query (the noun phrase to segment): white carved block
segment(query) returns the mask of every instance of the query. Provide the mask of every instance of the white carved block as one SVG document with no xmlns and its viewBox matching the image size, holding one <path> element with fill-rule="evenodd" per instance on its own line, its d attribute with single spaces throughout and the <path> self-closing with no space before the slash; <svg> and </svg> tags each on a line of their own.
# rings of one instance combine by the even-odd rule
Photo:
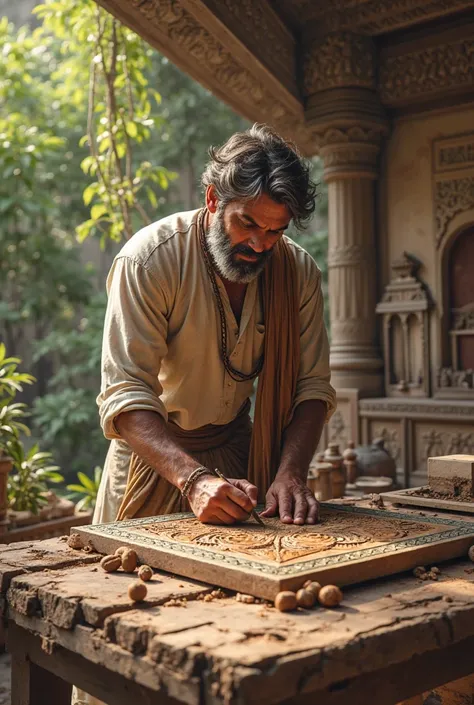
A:
<svg viewBox="0 0 474 705">
<path fill-rule="evenodd" d="M 433 457 L 428 459 L 428 479 L 430 487 L 433 491 L 465 499 L 468 499 L 474 495 L 474 456 L 470 455 L 451 455 L 447 456 Z"/>
</svg>

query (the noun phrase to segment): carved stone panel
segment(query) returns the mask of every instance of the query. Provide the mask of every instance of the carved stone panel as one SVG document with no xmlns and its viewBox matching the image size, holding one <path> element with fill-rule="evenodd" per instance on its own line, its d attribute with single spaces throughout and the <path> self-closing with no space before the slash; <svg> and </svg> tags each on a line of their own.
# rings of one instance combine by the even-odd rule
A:
<svg viewBox="0 0 474 705">
<path fill-rule="evenodd" d="M 385 105 L 400 106 L 439 95 L 443 93 L 470 91 L 474 81 L 474 51 L 472 36 L 458 37 L 449 40 L 433 39 L 433 46 L 426 46 L 426 42 L 412 43 L 411 48 L 399 47 L 388 48 L 382 52 L 380 60 L 379 79 L 380 98 Z"/>
<path fill-rule="evenodd" d="M 414 431 L 414 447 L 415 465 L 414 472 L 420 479 L 427 477 L 427 458 L 434 456 L 438 456 L 464 454 L 474 455 L 474 431 L 472 425 L 462 426 L 458 424 L 426 423 L 416 423 Z"/>
<path fill-rule="evenodd" d="M 454 217 L 464 211 L 474 208 L 474 132 L 466 135 L 458 135 L 437 140 L 433 142 L 434 208 L 436 244 L 439 248 Z M 472 53 L 474 63 L 474 46 Z"/>
</svg>

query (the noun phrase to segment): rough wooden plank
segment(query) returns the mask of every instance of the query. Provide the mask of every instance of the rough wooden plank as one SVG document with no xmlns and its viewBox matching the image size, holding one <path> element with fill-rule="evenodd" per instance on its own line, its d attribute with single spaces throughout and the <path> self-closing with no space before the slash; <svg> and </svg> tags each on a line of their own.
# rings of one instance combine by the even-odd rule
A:
<svg viewBox="0 0 474 705">
<path fill-rule="evenodd" d="M 79 654 L 89 663 L 102 666 L 112 673 L 123 675 L 129 680 L 167 697 L 174 697 L 187 705 L 201 705 L 200 697 L 201 687 L 199 674 L 193 677 L 186 677 L 180 672 L 169 671 L 163 664 L 158 664 L 145 657 L 138 657 L 105 639 L 102 631 L 78 624 L 73 630 L 64 630 L 38 617 L 28 617 L 10 610 L 10 618 L 15 624 L 41 637 L 43 646 L 49 651 L 54 650 L 58 644 L 71 652 Z"/>
<path fill-rule="evenodd" d="M 101 626 L 105 618 L 114 613 L 133 609 L 136 605 L 129 598 L 127 592 L 129 584 L 137 578 L 136 574 L 131 575 L 120 571 L 116 573 L 106 573 L 98 566 L 81 566 L 72 570 L 44 571 L 34 575 L 24 574 L 13 579 L 8 595 L 8 600 L 11 607 L 22 614 L 29 616 L 40 614 L 47 620 L 64 629 L 72 629 L 76 623 L 82 622 L 95 626 Z M 147 584 L 148 595 L 144 605 L 148 606 L 161 604 L 171 599 L 190 598 L 210 591 L 209 586 L 183 579 L 156 574 Z"/>
<path fill-rule="evenodd" d="M 0 552 L 0 593 L 6 593 L 12 578 L 26 572 L 30 573 L 98 562 L 101 558 L 100 554 L 76 551 L 68 547 L 66 542 L 58 538 L 35 542 L 24 542 L 2 546 Z"/>
<path fill-rule="evenodd" d="M 15 660 L 35 664 L 42 671 L 46 671 L 67 683 L 74 684 L 94 696 L 113 705 L 129 705 L 132 701 L 143 705 L 157 705 L 157 693 L 131 680 L 128 674 L 113 673 L 99 664 L 92 664 L 80 655 L 57 645 L 50 650 L 44 648 L 42 640 L 28 631 L 12 624 L 9 630 L 9 640 Z M 41 700 L 14 700 L 12 705 L 42 705 L 46 702 L 50 705 L 69 705 L 70 699 L 63 697 L 64 689 L 61 685 L 61 700 L 54 696 L 40 690 Z M 179 702 L 162 691 L 159 700 L 160 705 L 179 705 Z"/>
<path fill-rule="evenodd" d="M 410 569 L 421 563 L 448 560 L 465 554 L 474 540 L 474 525 L 449 518 L 428 516 L 417 520 L 413 516 L 324 503 L 321 509 L 320 522 L 314 526 L 283 525 L 279 520 L 267 520 L 264 528 L 250 521 L 236 527 L 221 527 L 203 526 L 192 514 L 185 514 L 146 518 L 82 528 L 78 530 L 83 540 L 89 540 L 96 550 L 110 554 L 120 545 L 133 546 L 141 561 L 160 568 L 267 599 L 272 599 L 283 589 L 298 590 L 307 579 L 316 580 L 322 584 L 348 585 Z"/>
</svg>

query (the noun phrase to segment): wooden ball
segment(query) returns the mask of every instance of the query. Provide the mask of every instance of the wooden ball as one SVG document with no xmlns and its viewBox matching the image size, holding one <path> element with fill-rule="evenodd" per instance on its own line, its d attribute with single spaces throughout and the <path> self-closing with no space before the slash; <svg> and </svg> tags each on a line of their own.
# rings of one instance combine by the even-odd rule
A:
<svg viewBox="0 0 474 705">
<path fill-rule="evenodd" d="M 331 585 L 327 585 L 322 587 L 319 593 L 318 597 L 319 603 L 325 607 L 334 607 L 340 604 L 343 598 L 342 592 L 337 586 Z"/>
<path fill-rule="evenodd" d="M 146 582 L 152 579 L 153 575 L 153 572 L 150 566 L 146 565 L 142 565 L 139 569 L 138 572 L 138 576 L 141 580 Z"/>
<path fill-rule="evenodd" d="M 128 595 L 131 600 L 135 602 L 143 601 L 147 594 L 147 588 L 145 584 L 140 579 L 131 583 L 128 588 Z"/>
<path fill-rule="evenodd" d="M 296 598 L 298 606 L 309 609 L 313 607 L 316 600 L 316 596 L 313 591 L 304 588 L 299 590 L 296 594 Z"/>
<path fill-rule="evenodd" d="M 296 594 L 290 591 L 283 591 L 278 593 L 275 599 L 275 606 L 278 610 L 283 612 L 288 611 L 295 609 L 297 605 L 297 601 Z"/>
<path fill-rule="evenodd" d="M 122 553 L 121 557 L 122 567 L 125 572 L 132 573 L 134 572 L 137 566 L 138 558 L 136 552 L 132 549 L 128 549 Z"/>
<path fill-rule="evenodd" d="M 316 599 L 318 598 L 319 592 L 321 589 L 321 585 L 317 582 L 308 580 L 304 583 L 303 588 L 310 591 L 314 594 Z"/>
<path fill-rule="evenodd" d="M 474 561 L 474 545 L 472 545 L 469 550 L 468 553 L 469 558 L 473 563 Z"/>
<path fill-rule="evenodd" d="M 111 572 L 115 571 L 119 569 L 121 565 L 121 560 L 120 556 L 112 555 L 108 555 L 101 559 L 100 565 L 103 569 L 103 570 L 107 572 Z"/>
</svg>

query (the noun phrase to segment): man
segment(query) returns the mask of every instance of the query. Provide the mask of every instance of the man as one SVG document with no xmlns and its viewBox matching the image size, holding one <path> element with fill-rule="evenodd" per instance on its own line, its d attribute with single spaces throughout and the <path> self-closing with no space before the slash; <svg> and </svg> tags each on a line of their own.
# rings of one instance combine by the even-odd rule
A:
<svg viewBox="0 0 474 705">
<path fill-rule="evenodd" d="M 282 522 L 300 524 L 317 522 L 318 504 L 306 485 L 307 472 L 324 424 L 335 407 L 335 394 L 331 386 L 320 272 L 310 255 L 283 234 L 292 221 L 301 227 L 314 212 L 315 190 L 307 167 L 294 148 L 266 126 L 258 125 L 234 135 L 219 149 L 210 149 L 210 159 L 202 178 L 205 194 L 205 208 L 168 217 L 141 230 L 125 245 L 115 260 L 108 279 L 108 307 L 105 321 L 101 392 L 98 398 L 102 428 L 110 443 L 93 522 L 154 515 L 191 509 L 203 523 L 230 524 L 246 519 L 257 501 L 266 501 L 262 517 L 279 516 Z M 253 429 L 248 415 L 255 378 L 259 377 Z M 216 467 L 228 480 L 213 473 Z"/>
</svg>

